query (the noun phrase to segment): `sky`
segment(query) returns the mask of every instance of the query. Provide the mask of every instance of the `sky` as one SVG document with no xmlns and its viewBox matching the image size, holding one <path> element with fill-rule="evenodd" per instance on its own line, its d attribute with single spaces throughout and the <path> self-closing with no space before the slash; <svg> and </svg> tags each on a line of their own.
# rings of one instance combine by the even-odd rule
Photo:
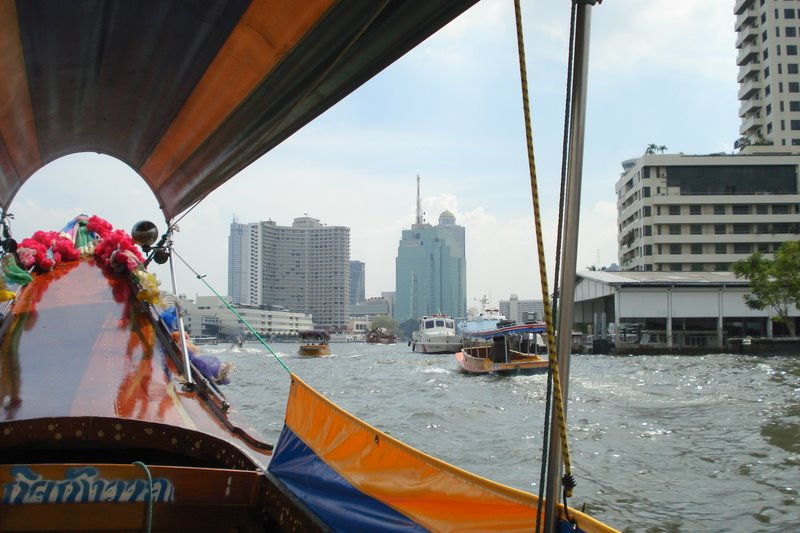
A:
<svg viewBox="0 0 800 533">
<path fill-rule="evenodd" d="M 394 265 L 401 233 L 415 221 L 417 174 L 421 179 L 421 198 L 426 220 L 434 225 L 445 208 L 456 215 L 456 223 L 465 227 L 467 254 L 467 308 L 474 308 L 485 295 L 491 307 L 515 293 L 521 299 L 542 299 L 535 237 L 512 0 L 484 0 L 219 188 L 181 220 L 175 238 L 177 291 L 192 298 L 199 295 L 227 292 L 227 239 L 232 219 L 246 224 L 270 219 L 288 227 L 296 217 L 310 216 L 327 225 L 350 227 L 351 259 L 365 262 L 367 298 L 395 289 Z M 622 172 L 621 161 L 642 155 L 649 143 L 667 147 L 666 153 L 698 154 L 732 152 L 739 125 L 733 0 L 608 0 L 592 8 L 584 158 L 577 269 L 606 266 L 617 262 L 615 183 Z M 23 186 L 11 206 L 13 235 L 18 241 L 40 229 L 57 230 L 79 213 L 96 214 L 128 232 L 137 220 L 153 220 L 162 232 L 166 223 L 150 190 L 133 170 L 113 158 L 88 152 L 64 157 L 42 168 Z M 570 1 L 523 0 L 522 9 L 535 156 L 549 287 L 552 291 L 563 131 L 569 11 Z M 164 265 L 155 269 L 163 289 L 172 290 L 170 271 Z"/>
</svg>

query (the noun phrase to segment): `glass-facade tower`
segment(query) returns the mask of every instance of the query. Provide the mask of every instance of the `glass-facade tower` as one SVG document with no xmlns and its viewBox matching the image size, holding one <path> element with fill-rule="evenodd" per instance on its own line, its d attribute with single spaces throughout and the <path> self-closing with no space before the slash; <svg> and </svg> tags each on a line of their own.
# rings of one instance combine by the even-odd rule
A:
<svg viewBox="0 0 800 533">
<path fill-rule="evenodd" d="M 400 323 L 412 318 L 419 318 L 425 315 L 441 313 L 456 317 L 466 316 L 466 279 L 465 234 L 464 228 L 456 224 L 454 215 L 447 210 L 440 215 L 437 226 L 417 222 L 411 229 L 403 230 L 396 260 L 396 285 L 395 318 Z"/>
</svg>

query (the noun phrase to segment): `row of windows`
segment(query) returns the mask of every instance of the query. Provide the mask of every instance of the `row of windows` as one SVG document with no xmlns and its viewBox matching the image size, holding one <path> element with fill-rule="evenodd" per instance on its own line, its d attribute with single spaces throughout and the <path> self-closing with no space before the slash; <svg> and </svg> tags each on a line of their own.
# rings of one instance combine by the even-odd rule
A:
<svg viewBox="0 0 800 533">
<path fill-rule="evenodd" d="M 789 110 L 793 112 L 800 112 L 800 101 L 789 101 Z M 767 104 L 766 108 L 766 112 L 767 116 L 771 115 L 772 111 L 772 104 Z M 785 111 L 784 100 L 779 102 L 780 111 L 783 112 Z"/>
<path fill-rule="evenodd" d="M 678 255 L 690 254 L 692 255 L 713 254 L 717 255 L 734 254 L 744 254 L 748 255 L 757 251 L 761 253 L 771 253 L 775 251 L 778 245 L 775 243 L 724 243 L 702 244 L 697 243 L 688 245 L 682 244 L 656 245 L 657 254 Z M 643 248 L 643 255 L 647 256 L 652 255 L 652 245 L 645 245 Z"/>
<path fill-rule="evenodd" d="M 717 263 L 711 264 L 695 263 L 684 265 L 680 263 L 671 263 L 673 264 L 660 265 L 656 265 L 654 270 L 653 265 L 644 265 L 644 271 L 670 271 L 675 272 L 690 271 L 697 272 L 710 271 L 725 272 L 730 270 L 730 263 Z"/>
<path fill-rule="evenodd" d="M 760 223 L 756 224 L 713 224 L 713 234 L 717 235 L 734 234 L 738 235 L 747 234 L 796 234 L 800 233 L 800 224 L 794 223 Z M 679 224 L 673 224 L 663 225 L 659 224 L 655 226 L 657 234 L 682 235 L 683 227 Z M 704 234 L 704 226 L 699 224 L 689 224 L 689 234 L 694 235 L 700 235 Z M 644 236 L 651 236 L 651 226 L 647 225 L 642 227 Z"/>
<path fill-rule="evenodd" d="M 800 213 L 800 205 L 796 204 L 780 204 L 768 205 L 764 204 L 754 205 L 733 205 L 729 206 L 720 204 L 714 204 L 705 210 L 707 214 L 711 212 L 715 215 L 724 215 L 728 214 L 728 207 L 730 207 L 730 213 L 734 215 L 770 214 L 770 207 L 772 215 L 783 215 L 787 214 Z M 696 205 L 683 206 L 679 205 L 656 206 L 656 207 L 656 216 L 667 214 L 671 216 L 678 216 L 686 214 L 686 207 L 688 207 L 688 215 L 702 215 L 704 210 L 704 206 Z M 651 216 L 652 211 L 651 206 L 643 206 L 643 217 Z"/>
</svg>

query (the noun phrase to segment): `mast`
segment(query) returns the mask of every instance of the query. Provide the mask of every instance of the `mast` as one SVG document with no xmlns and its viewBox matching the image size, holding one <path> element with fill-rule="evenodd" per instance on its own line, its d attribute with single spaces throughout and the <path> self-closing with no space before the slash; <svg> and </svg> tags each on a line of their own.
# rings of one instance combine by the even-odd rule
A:
<svg viewBox="0 0 800 533">
<path fill-rule="evenodd" d="M 417 173 L 417 184 L 416 207 L 416 217 L 415 226 L 420 227 L 424 224 L 423 215 L 421 204 L 420 185 L 420 177 Z"/>
<path fill-rule="evenodd" d="M 572 330 L 573 320 L 581 187 L 583 158 L 589 46 L 589 36 L 591 12 L 588 3 L 593 1 L 578 1 L 576 7 L 572 105 L 570 117 L 569 145 L 567 171 L 565 212 L 571 215 L 565 217 L 562 248 L 562 264 L 559 296 L 557 349 L 559 373 L 564 401 L 564 413 L 566 419 Z M 545 532 L 555 533 L 558 528 L 556 505 L 561 498 L 562 452 L 560 434 L 557 430 L 557 410 L 554 403 L 550 417 L 550 431 L 549 450 L 545 496 Z"/>
</svg>

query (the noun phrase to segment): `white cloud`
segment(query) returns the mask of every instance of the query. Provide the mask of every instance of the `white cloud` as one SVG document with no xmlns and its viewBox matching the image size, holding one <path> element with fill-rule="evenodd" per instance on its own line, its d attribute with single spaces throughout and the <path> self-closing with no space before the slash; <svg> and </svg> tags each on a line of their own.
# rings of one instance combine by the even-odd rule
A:
<svg viewBox="0 0 800 533">
<path fill-rule="evenodd" d="M 731 1 L 715 0 L 653 0 L 645 2 L 638 0 L 618 0 L 595 7 L 592 18 L 592 46 L 591 57 L 593 68 L 612 76 L 621 76 L 626 80 L 647 74 L 675 75 L 680 74 L 716 79 L 721 78 L 735 80 L 735 41 L 733 5 Z M 721 62 L 718 58 L 728 58 Z"/>
</svg>

